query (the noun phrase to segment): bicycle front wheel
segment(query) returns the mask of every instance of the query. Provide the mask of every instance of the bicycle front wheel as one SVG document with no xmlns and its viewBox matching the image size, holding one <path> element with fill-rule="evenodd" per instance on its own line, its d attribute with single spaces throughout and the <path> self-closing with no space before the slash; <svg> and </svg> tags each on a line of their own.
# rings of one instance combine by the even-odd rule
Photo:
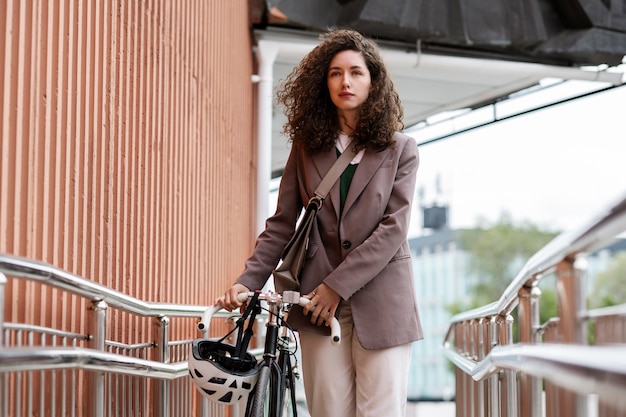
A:
<svg viewBox="0 0 626 417">
<path fill-rule="evenodd" d="M 295 393 L 295 388 L 290 369 L 289 377 L 285 376 L 281 377 L 278 368 L 274 369 L 267 366 L 262 366 L 259 371 L 259 376 L 252 400 L 248 415 L 250 417 L 290 417 L 297 416 Z"/>
<path fill-rule="evenodd" d="M 266 401 L 269 386 L 271 370 L 269 366 L 262 366 L 259 370 L 259 374 L 256 387 L 255 386 L 254 396 L 252 404 L 250 417 L 265 417 Z"/>
</svg>

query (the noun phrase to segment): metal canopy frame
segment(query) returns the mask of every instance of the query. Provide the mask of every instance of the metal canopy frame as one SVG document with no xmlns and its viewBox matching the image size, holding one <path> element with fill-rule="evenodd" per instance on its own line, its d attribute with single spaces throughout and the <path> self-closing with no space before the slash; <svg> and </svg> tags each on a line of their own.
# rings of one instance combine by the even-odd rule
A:
<svg viewBox="0 0 626 417">
<path fill-rule="evenodd" d="M 480 58 L 438 55 L 420 52 L 418 46 L 408 49 L 404 46 L 390 43 L 380 43 L 383 56 L 399 93 L 405 110 L 405 125 L 408 130 L 436 115 L 461 109 L 472 109 L 498 102 L 520 91 L 539 86 L 541 81 L 547 79 L 588 81 L 596 84 L 598 89 L 622 84 L 623 73 L 578 68 Z M 257 43 L 257 54 L 261 66 L 271 66 L 264 77 L 271 77 L 272 94 L 278 85 L 313 47 L 318 44 L 317 33 L 269 28 L 255 31 Z M 275 174 L 282 171 L 288 152 L 285 138 L 281 133 L 285 120 L 281 109 L 275 106 L 274 100 L 263 97 L 263 104 L 272 106 L 271 155 L 271 171 Z"/>
</svg>

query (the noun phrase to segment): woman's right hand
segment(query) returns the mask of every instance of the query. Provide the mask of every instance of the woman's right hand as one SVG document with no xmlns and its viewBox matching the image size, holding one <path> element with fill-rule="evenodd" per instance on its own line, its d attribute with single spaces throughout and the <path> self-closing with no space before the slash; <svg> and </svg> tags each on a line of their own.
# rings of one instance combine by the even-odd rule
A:
<svg viewBox="0 0 626 417">
<path fill-rule="evenodd" d="M 242 307 L 244 305 L 237 298 L 238 294 L 251 291 L 247 287 L 241 284 L 235 284 L 227 290 L 223 296 L 218 298 L 214 301 L 214 305 L 220 305 L 228 311 L 233 311 L 234 309 Z"/>
</svg>

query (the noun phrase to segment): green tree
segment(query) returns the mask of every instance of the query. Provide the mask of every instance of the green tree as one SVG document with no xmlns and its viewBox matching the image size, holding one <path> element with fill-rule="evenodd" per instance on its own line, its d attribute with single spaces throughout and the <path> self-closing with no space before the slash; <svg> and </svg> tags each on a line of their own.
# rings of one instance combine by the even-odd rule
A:
<svg viewBox="0 0 626 417">
<path fill-rule="evenodd" d="M 591 308 L 595 308 L 604 307 L 626 303 L 626 252 L 620 252 L 613 257 L 606 269 L 598 274 L 594 286 L 589 303 Z"/>
<path fill-rule="evenodd" d="M 471 273 L 479 279 L 472 289 L 472 306 L 463 306 L 458 303 L 447 306 L 448 311 L 453 315 L 471 308 L 479 307 L 498 300 L 506 288 L 529 258 L 558 235 L 559 231 L 547 231 L 527 221 L 516 223 L 508 212 L 502 212 L 496 224 L 490 224 L 484 219 L 479 219 L 477 227 L 460 231 L 457 236 L 462 249 L 469 254 L 469 268 Z M 540 303 L 540 319 L 542 324 L 557 313 L 556 296 L 554 289 L 554 277 L 545 285 L 540 285 L 542 292 Z M 517 327 L 518 321 L 514 311 L 514 335 L 517 340 Z M 451 363 L 450 368 L 455 369 Z"/>
<path fill-rule="evenodd" d="M 479 220 L 477 227 L 461 231 L 459 235 L 461 246 L 470 256 L 469 263 L 470 271 L 479 278 L 473 289 L 472 300 L 473 307 L 482 306 L 498 300 L 506 288 L 528 259 L 556 236 L 558 232 L 543 230 L 538 226 L 527 221 L 516 223 L 508 212 L 502 212 L 496 224 L 490 224 L 484 219 Z"/>
<path fill-rule="evenodd" d="M 556 317 L 558 312 L 556 291 L 554 286 L 545 286 L 545 288 L 542 288 L 541 284 L 544 284 L 544 279 L 540 284 L 540 288 L 542 292 L 540 302 L 540 322 L 544 324 L 551 318 Z"/>
</svg>

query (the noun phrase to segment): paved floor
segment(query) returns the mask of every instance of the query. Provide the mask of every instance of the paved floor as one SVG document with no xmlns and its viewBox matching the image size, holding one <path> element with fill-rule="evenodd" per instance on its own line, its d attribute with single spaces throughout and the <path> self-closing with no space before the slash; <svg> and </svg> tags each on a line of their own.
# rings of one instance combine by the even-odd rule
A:
<svg viewBox="0 0 626 417">
<path fill-rule="evenodd" d="M 455 406 L 454 402 L 407 402 L 407 410 L 406 417 L 455 417 Z"/>
<path fill-rule="evenodd" d="M 455 402 L 410 402 L 407 403 L 406 417 L 455 417 Z M 298 405 L 298 416 L 309 417 L 309 415 L 304 403 L 300 402 Z M 243 409 L 241 414 L 243 416 Z"/>
</svg>

